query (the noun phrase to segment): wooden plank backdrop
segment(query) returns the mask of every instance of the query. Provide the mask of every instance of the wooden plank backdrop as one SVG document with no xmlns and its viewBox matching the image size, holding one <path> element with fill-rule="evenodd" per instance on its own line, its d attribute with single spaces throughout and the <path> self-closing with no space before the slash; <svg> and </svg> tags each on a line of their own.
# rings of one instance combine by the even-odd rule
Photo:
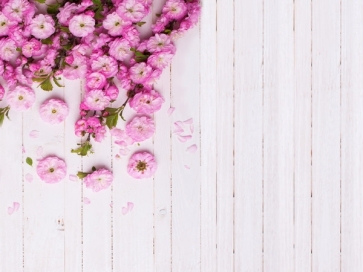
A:
<svg viewBox="0 0 363 272">
<path fill-rule="evenodd" d="M 165 103 L 161 111 L 155 114 L 156 132 L 153 138 L 133 148 L 128 156 L 117 158 L 118 148 L 111 136 L 95 146 L 96 155 L 81 158 L 69 152 L 77 143 L 74 127 L 85 81 L 64 80 L 65 88 L 57 88 L 50 94 L 37 90 L 37 102 L 31 110 L 23 114 L 11 112 L 11 122 L 6 121 L 0 129 L 0 272 L 147 272 L 151 271 L 260 272 L 336 272 L 363 272 L 363 18 L 363 0 L 253 0 L 204 0 L 201 20 L 197 27 L 176 42 L 178 50 L 173 62 L 163 73 L 155 88 L 162 93 Z M 36 166 L 37 160 L 48 155 L 56 155 L 65 159 L 68 165 L 67 178 L 58 184 L 47 185 L 36 176 L 35 169 L 24 162 L 30 156 Z M 68 176 L 82 170 L 89 171 L 93 165 L 109 167 L 116 176 L 111 188 L 94 194 L 79 182 L 71 181 Z M 154 177 L 144 180 L 135 180 L 126 173 L 128 157 L 139 148 L 155 152 L 159 167 Z M 49 96 L 66 99 L 72 113 L 63 124 L 51 126 L 39 120 L 38 106 Z M 182 144 L 173 132 L 175 122 L 193 118 L 194 133 L 190 141 Z M 144 37 L 150 34 L 150 26 L 166 0 L 154 0 L 152 12 L 145 20 L 149 23 L 141 28 Z M 121 210 L 131 202 L 134 208 L 126 214 Z M 185 151 L 193 144 L 199 148 L 194 154 Z M 132 110 L 126 110 L 125 117 L 133 117 Z M 168 115 L 169 107 L 175 108 L 174 114 Z M 126 97 L 122 92 L 117 105 Z M 35 133 L 40 135 L 36 138 L 30 137 Z"/>
</svg>

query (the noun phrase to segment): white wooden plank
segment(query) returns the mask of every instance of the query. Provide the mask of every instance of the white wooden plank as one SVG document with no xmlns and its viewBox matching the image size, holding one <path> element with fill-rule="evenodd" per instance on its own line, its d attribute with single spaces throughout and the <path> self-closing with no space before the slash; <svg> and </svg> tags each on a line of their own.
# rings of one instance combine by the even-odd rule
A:
<svg viewBox="0 0 363 272">
<path fill-rule="evenodd" d="M 219 115 L 228 118 L 224 114 L 223 105 L 217 105 L 217 63 L 217 26 L 217 1 L 213 1 L 203 6 L 200 26 L 200 99 L 200 120 L 201 132 L 200 136 L 201 160 L 201 207 L 201 218 L 200 222 L 201 226 L 201 243 L 200 247 L 201 261 L 201 271 L 217 271 L 217 194 L 217 122 L 218 114 L 216 108 L 220 110 Z M 197 72 L 193 68 L 192 72 Z M 189 52 L 184 54 L 190 54 Z"/>
<path fill-rule="evenodd" d="M 217 2 L 217 69 L 217 86 L 213 88 L 217 91 L 216 100 L 213 100 L 214 105 L 210 104 L 205 106 L 213 107 L 214 114 L 217 114 L 216 119 L 216 126 L 217 168 L 216 166 L 217 188 L 216 197 L 210 196 L 212 200 L 216 200 L 217 210 L 216 221 L 217 219 L 217 267 L 216 271 L 233 271 L 234 245 L 234 181 L 234 80 L 234 17 L 233 0 L 222 1 Z M 203 152 L 203 157 L 206 155 L 211 157 L 214 155 L 209 148 L 205 145 L 204 146 L 208 152 Z M 203 171 L 215 175 L 212 165 Z M 203 186 L 207 186 L 212 179 L 206 180 Z M 204 118 L 212 119 L 204 114 Z M 203 113 L 205 103 L 201 108 Z M 212 129 L 206 133 L 213 133 Z M 202 126 L 203 131 L 206 126 Z M 211 251 L 215 251 L 212 247 Z M 203 121 L 203 124 L 207 122 Z"/>
<path fill-rule="evenodd" d="M 171 179 L 172 175 L 171 170 L 171 128 L 171 117 L 168 113 L 169 108 L 172 107 L 170 98 L 171 92 L 170 85 L 171 75 L 169 65 L 163 72 L 161 78 L 155 85 L 155 89 L 161 93 L 164 99 L 164 105 L 160 111 L 155 114 L 155 123 L 156 129 L 154 137 L 154 149 L 157 153 L 159 162 L 158 165 L 158 169 L 154 177 L 154 271 L 171 271 L 172 257 L 171 249 L 172 251 L 171 236 L 172 231 L 171 210 L 172 206 L 171 199 Z M 165 1 L 154 1 L 153 6 L 153 19 L 156 20 L 155 14 L 160 13 Z"/>
<path fill-rule="evenodd" d="M 83 206 L 83 263 L 83 271 L 97 272 L 100 271 L 112 271 L 112 236 L 111 213 L 111 198 L 112 192 L 111 187 L 98 192 L 94 192 L 83 185 L 83 192 L 82 196 Z M 92 140 L 94 153 L 90 155 L 82 158 L 82 172 L 91 172 L 94 166 L 97 170 L 101 167 L 111 170 L 111 137 L 108 132 L 105 138 L 100 144 Z M 84 79 L 81 82 L 83 93 L 84 91 Z M 115 176 L 113 182 L 117 182 L 117 176 Z M 89 199 L 89 205 L 87 203 Z"/>
<path fill-rule="evenodd" d="M 148 151 L 154 154 L 153 139 L 149 139 L 139 144 L 135 144 L 131 147 L 129 155 L 123 156 L 118 161 L 115 157 L 121 147 L 113 144 L 113 171 L 116 178 L 113 187 L 113 218 L 114 222 L 113 229 L 113 253 L 114 271 L 153 271 L 154 263 L 153 247 L 154 233 L 154 207 L 153 203 L 154 199 L 153 182 L 153 178 L 137 180 L 131 177 L 127 172 L 127 167 L 128 161 L 132 154 L 139 151 Z M 133 110 L 128 107 L 125 111 L 124 115 L 127 122 L 120 121 L 117 127 L 124 130 L 126 123 L 132 119 L 136 114 Z M 144 20 L 146 23 L 141 30 L 143 38 L 150 36 L 150 28 L 152 17 L 151 12 Z M 122 208 L 127 206 L 127 202 L 132 202 L 134 205 L 133 209 L 126 214 L 122 214 Z M 126 92 L 121 90 L 121 94 L 115 105 L 120 106 L 126 99 Z M 162 163 L 159 157 L 159 153 L 155 150 L 156 161 Z"/>
<path fill-rule="evenodd" d="M 64 207 L 64 211 L 65 215 L 64 220 L 65 244 L 65 271 L 82 271 L 82 254 L 83 250 L 82 241 L 82 212 L 83 208 L 82 201 L 82 187 L 83 189 L 82 181 L 78 179 L 75 181 L 69 180 L 69 175 L 76 175 L 78 171 L 81 171 L 81 157 L 75 154 L 71 153 L 71 149 L 77 148 L 80 138 L 75 135 L 74 126 L 79 117 L 79 105 L 81 101 L 81 80 L 68 80 L 64 79 L 64 98 L 68 105 L 70 114 L 64 123 L 65 131 L 65 137 L 64 141 L 65 149 L 65 160 L 68 166 L 68 174 L 64 182 L 64 190 L 65 194 Z"/>
<path fill-rule="evenodd" d="M 43 150 L 43 157 L 54 155 L 64 159 L 64 124 L 51 125 L 42 121 L 39 115 L 39 105 L 49 98 L 63 98 L 63 89 L 56 87 L 50 94 L 36 87 L 37 100 L 32 110 L 24 114 L 24 127 L 23 132 L 25 153 L 23 158 L 32 157 L 34 165 L 31 167 L 24 163 L 24 173 L 29 173 L 33 175 L 33 182 L 24 182 L 24 271 L 64 271 L 64 229 L 62 225 L 64 221 L 64 180 L 54 184 L 48 184 L 41 180 L 36 173 L 37 159 L 37 151 L 40 146 Z M 34 130 L 39 131 L 39 137 L 35 139 L 30 137 L 29 133 Z"/>
<path fill-rule="evenodd" d="M 11 121 L 5 120 L 3 125 L 0 129 L 0 271 L 12 271 L 16 272 L 23 271 L 23 183 L 23 173 L 22 134 L 22 114 L 12 111 L 10 113 Z M 8 207 L 13 207 L 14 202 L 20 203 L 19 210 L 10 214 L 8 212 Z M 0 105 L 2 108 L 6 106 L 6 101 L 2 101 Z"/>
<path fill-rule="evenodd" d="M 342 0 L 342 22 L 341 47 L 342 51 L 341 90 L 341 176 L 341 256 L 341 271 L 359 272 L 363 270 L 363 220 L 362 216 L 363 206 L 362 196 L 363 192 L 362 180 L 363 176 L 362 168 L 363 140 L 363 98 L 362 94 L 363 80 L 362 68 L 363 66 L 363 34 L 360 27 L 363 23 L 363 3 L 360 1 L 350 1 Z"/>
<path fill-rule="evenodd" d="M 265 1 L 264 6 L 264 131 L 264 171 L 264 271 L 293 271 L 294 243 L 293 209 L 294 205 L 293 191 L 294 171 L 294 86 L 294 61 L 293 2 L 286 0 Z"/>
<path fill-rule="evenodd" d="M 311 37 L 311 1 L 296 0 L 295 3 L 295 50 L 295 100 L 294 135 L 294 155 L 295 159 L 294 180 L 294 199 L 295 207 L 294 211 L 295 267 L 295 271 L 302 271 L 300 272 L 310 271 L 311 267 L 311 169 L 311 147 L 312 149 L 311 140 L 311 98 L 312 92 L 311 87 L 311 46 L 312 42 Z"/>
<path fill-rule="evenodd" d="M 201 179 L 200 172 L 200 152 L 190 153 L 186 152 L 187 147 L 195 143 L 200 151 L 199 102 L 199 79 L 200 73 L 199 68 L 200 60 L 199 51 L 199 30 L 197 26 L 189 32 L 177 42 L 177 52 L 172 64 L 172 77 L 171 82 L 172 96 L 171 100 L 176 109 L 173 115 L 173 121 L 182 120 L 193 118 L 195 130 L 192 140 L 184 144 L 178 141 L 177 136 L 174 134 L 172 138 L 172 242 L 172 271 L 200 271 L 200 229 L 200 183 Z M 183 165 L 187 165 L 191 169 L 186 169 Z M 211 90 L 201 90 L 208 92 Z"/>
<path fill-rule="evenodd" d="M 235 184 L 234 192 L 235 196 L 234 213 L 234 245 L 235 249 L 234 266 L 235 271 L 263 271 L 263 238 L 262 234 L 263 228 L 262 214 L 263 198 L 262 184 L 263 180 L 263 141 L 262 137 L 263 127 L 263 36 L 263 0 L 253 1 L 235 1 L 234 25 L 235 29 L 234 37 L 235 41 L 234 47 L 235 53 L 234 67 L 235 101 L 234 109 L 235 127 L 234 153 L 235 157 Z"/>
<path fill-rule="evenodd" d="M 312 195 L 313 199 L 312 208 L 312 271 L 340 271 L 340 0 L 332 1 L 315 1 L 312 6 L 313 14 L 312 20 L 313 60 L 312 69 L 313 73 L 312 80 L 313 93 L 312 145 Z"/>
</svg>

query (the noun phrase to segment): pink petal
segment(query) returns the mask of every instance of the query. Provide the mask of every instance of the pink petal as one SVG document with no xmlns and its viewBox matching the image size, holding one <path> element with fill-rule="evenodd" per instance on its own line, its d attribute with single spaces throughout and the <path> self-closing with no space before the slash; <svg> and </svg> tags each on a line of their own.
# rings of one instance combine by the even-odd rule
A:
<svg viewBox="0 0 363 272">
<path fill-rule="evenodd" d="M 180 128 L 178 128 L 174 130 L 173 133 L 176 134 L 180 134 L 184 132 L 184 130 Z"/>
<path fill-rule="evenodd" d="M 175 108 L 174 107 L 170 107 L 167 112 L 169 116 L 175 111 Z"/>
<path fill-rule="evenodd" d="M 190 124 L 190 128 L 189 126 L 191 134 L 195 133 L 194 132 L 194 125 L 192 124 Z"/>
<path fill-rule="evenodd" d="M 113 202 L 112 202 L 109 204 L 112 209 L 113 206 Z"/>
<path fill-rule="evenodd" d="M 122 214 L 125 215 L 127 214 L 129 209 L 127 208 L 129 207 L 122 207 Z"/>
<path fill-rule="evenodd" d="M 186 149 L 187 152 L 192 153 L 196 152 L 198 148 L 195 144 L 190 146 Z"/>
<path fill-rule="evenodd" d="M 18 211 L 20 206 L 21 205 L 17 202 L 13 202 L 13 207 L 14 211 Z"/>
<path fill-rule="evenodd" d="M 32 174 L 28 173 L 25 175 L 25 180 L 28 182 L 32 182 L 33 181 L 33 177 Z"/>
<path fill-rule="evenodd" d="M 76 175 L 70 174 L 69 176 L 69 180 L 75 182 L 79 181 L 78 180 L 78 177 Z"/>
<path fill-rule="evenodd" d="M 38 159 L 42 159 L 43 157 L 43 149 L 40 145 L 37 149 L 36 154 Z"/>
<path fill-rule="evenodd" d="M 8 207 L 8 214 L 11 215 L 12 215 L 14 211 L 13 207 Z"/>
<path fill-rule="evenodd" d="M 184 143 L 185 142 L 192 139 L 192 136 L 191 135 L 181 136 L 179 134 L 178 139 L 179 141 Z"/>
<path fill-rule="evenodd" d="M 134 203 L 130 202 L 127 202 L 127 206 L 129 211 L 133 211 L 132 210 L 134 206 Z"/>
<path fill-rule="evenodd" d="M 30 137 L 33 138 L 38 138 L 39 136 L 39 131 L 35 130 L 32 130 L 29 134 Z"/>
<path fill-rule="evenodd" d="M 190 168 L 190 166 L 186 165 L 184 165 L 185 168 L 189 170 Z"/>
<path fill-rule="evenodd" d="M 174 121 L 174 126 L 179 129 L 184 129 L 182 128 L 183 124 L 181 121 L 176 121 L 175 123 Z"/>
<path fill-rule="evenodd" d="M 22 152 L 23 154 L 26 153 L 25 147 L 22 145 Z"/>
<path fill-rule="evenodd" d="M 86 197 L 83 198 L 83 203 L 86 204 L 86 205 L 91 203 L 90 199 Z"/>
<path fill-rule="evenodd" d="M 120 155 L 125 156 L 129 154 L 130 150 L 129 149 L 125 147 L 125 148 L 120 149 L 119 151 Z"/>
<path fill-rule="evenodd" d="M 182 122 L 184 123 L 182 124 L 189 124 L 189 125 L 193 123 L 193 118 L 191 118 Z"/>
</svg>

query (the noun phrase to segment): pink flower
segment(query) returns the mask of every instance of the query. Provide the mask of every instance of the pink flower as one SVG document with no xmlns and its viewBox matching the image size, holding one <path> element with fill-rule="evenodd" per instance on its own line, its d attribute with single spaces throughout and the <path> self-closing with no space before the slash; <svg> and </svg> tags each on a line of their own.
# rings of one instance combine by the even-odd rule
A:
<svg viewBox="0 0 363 272">
<path fill-rule="evenodd" d="M 5 16 L 12 20 L 19 22 L 21 22 L 23 19 L 24 14 L 30 10 L 31 8 L 29 1 L 23 0 L 10 0 L 4 7 L 3 12 Z"/>
<path fill-rule="evenodd" d="M 132 55 L 131 46 L 131 44 L 125 39 L 116 39 L 110 43 L 109 46 L 110 46 L 109 53 L 111 56 L 120 61 L 123 61 Z"/>
<path fill-rule="evenodd" d="M 148 64 L 157 69 L 163 70 L 161 69 L 163 69 L 168 65 L 170 64 L 172 59 L 174 55 L 168 51 L 164 52 L 161 52 L 155 53 L 150 56 L 147 61 Z"/>
<path fill-rule="evenodd" d="M 58 124 L 64 121 L 65 119 L 68 115 L 69 111 L 68 107 L 65 102 L 59 99 L 50 99 L 46 101 L 40 106 L 40 115 L 43 121 L 44 121 L 51 124 Z"/>
<path fill-rule="evenodd" d="M 119 94 L 119 91 L 117 87 L 115 86 L 111 86 L 105 90 L 106 95 L 112 100 L 110 101 L 112 101 L 116 100 Z"/>
<path fill-rule="evenodd" d="M 17 47 L 14 41 L 10 39 L 4 39 L 0 40 L 0 58 L 3 60 L 7 61 L 11 61 L 18 57 L 19 53 L 17 50 Z"/>
<path fill-rule="evenodd" d="M 128 40 L 133 47 L 137 47 L 140 41 L 140 34 L 136 27 L 132 26 L 129 26 L 124 29 L 122 36 L 127 40 Z"/>
<path fill-rule="evenodd" d="M 4 87 L 0 84 L 0 101 L 4 98 L 5 92 L 5 91 Z"/>
<path fill-rule="evenodd" d="M 86 83 L 88 88 L 91 89 L 101 89 L 105 86 L 106 82 L 106 79 L 104 75 L 100 73 L 96 72 L 94 72 L 87 76 Z"/>
<path fill-rule="evenodd" d="M 86 58 L 78 53 L 74 53 L 74 54 L 67 57 L 66 62 L 70 65 L 66 65 L 63 72 L 64 77 L 68 79 L 77 79 L 85 77 L 85 76 L 87 72 L 87 65 Z"/>
<path fill-rule="evenodd" d="M 145 63 L 143 62 L 136 64 L 130 68 L 130 77 L 132 81 L 138 84 L 141 84 L 145 83 L 151 74 L 152 72 L 152 68 Z"/>
<path fill-rule="evenodd" d="M 91 33 L 95 30 L 95 21 L 92 17 L 88 15 L 81 14 L 75 16 L 70 20 L 69 25 L 69 29 L 72 34 L 77 37 L 84 37 Z"/>
<path fill-rule="evenodd" d="M 42 45 L 41 42 L 35 39 L 31 39 L 31 40 L 25 42 L 22 48 L 22 53 L 25 57 L 29 58 L 33 56 L 37 52 L 40 50 Z"/>
<path fill-rule="evenodd" d="M 178 0 L 168 0 L 164 7 L 163 8 L 162 12 L 170 19 L 173 19 L 178 20 L 182 18 L 186 15 L 187 11 L 187 7 L 184 1 Z"/>
<path fill-rule="evenodd" d="M 108 30 L 109 35 L 114 36 L 119 36 L 122 34 L 124 27 L 129 26 L 131 25 L 131 21 L 125 20 L 120 17 L 116 12 L 114 12 L 112 13 L 107 15 L 107 16 L 103 22 L 103 27 L 107 30 Z"/>
<path fill-rule="evenodd" d="M 148 152 L 140 152 L 133 154 L 130 159 L 128 165 L 127 170 L 130 176 L 137 179 L 148 178 L 152 177 L 155 172 L 157 169 L 157 164 L 153 155 Z"/>
<path fill-rule="evenodd" d="M 77 12 L 78 8 L 76 4 L 75 3 L 71 3 L 67 2 L 66 3 L 63 7 L 59 9 L 59 14 L 58 12 L 57 17 L 59 21 L 62 25 L 68 26 L 70 18 Z"/>
<path fill-rule="evenodd" d="M 14 25 L 14 22 L 10 21 L 1 11 L 0 14 L 0 36 L 7 36 L 9 32 L 9 28 Z"/>
<path fill-rule="evenodd" d="M 38 175 L 41 179 L 47 183 L 56 183 L 65 178 L 67 170 L 67 166 L 63 160 L 57 157 L 55 157 L 49 156 L 51 157 L 47 157 L 40 161 L 38 165 L 36 170 Z"/>
<path fill-rule="evenodd" d="M 101 190 L 108 188 L 111 184 L 113 180 L 113 176 L 112 172 L 104 168 L 101 168 L 88 175 L 84 178 L 84 182 L 87 188 L 91 189 L 95 192 L 99 192 Z"/>
<path fill-rule="evenodd" d="M 47 15 L 40 14 L 33 18 L 33 19 L 30 25 L 31 34 L 35 37 L 39 39 L 45 39 L 51 36 L 55 31 L 54 22 L 52 18 L 48 15 Z"/>
<path fill-rule="evenodd" d="M 155 131 L 155 127 L 154 122 L 151 118 L 146 116 L 141 116 L 143 117 L 134 117 L 126 126 L 126 134 L 136 142 L 141 142 L 151 137 Z"/>
<path fill-rule="evenodd" d="M 117 10 L 117 14 L 119 15 L 126 20 L 128 20 L 134 22 L 138 22 L 147 14 L 147 10 L 145 8 L 142 4 L 135 0 L 125 0 Z"/>
<path fill-rule="evenodd" d="M 7 100 L 12 110 L 13 109 L 19 111 L 23 111 L 27 110 L 34 104 L 35 100 L 35 93 L 31 88 L 24 86 L 18 86 L 13 90 L 8 92 L 7 95 Z"/>
<path fill-rule="evenodd" d="M 111 135 L 116 138 L 115 144 L 125 147 L 134 143 L 134 140 L 130 137 L 127 135 L 125 131 L 117 128 L 112 128 L 114 129 L 110 130 Z"/>
<path fill-rule="evenodd" d="M 171 40 L 169 36 L 165 34 L 155 34 L 155 36 L 150 38 L 147 43 L 147 50 L 150 52 L 159 52 L 164 50 L 172 49 L 173 51 L 174 46 L 171 42 Z"/>
<path fill-rule="evenodd" d="M 93 71 L 96 71 L 101 73 L 107 77 L 108 78 L 112 77 L 116 75 L 118 71 L 118 65 L 115 59 L 111 57 L 107 56 L 102 56 L 95 59 L 93 60 L 91 66 Z"/>
<path fill-rule="evenodd" d="M 110 100 L 112 100 L 101 90 L 92 90 L 86 94 L 84 100 L 85 105 L 91 110 L 103 110 L 110 104 Z"/>
<path fill-rule="evenodd" d="M 164 101 L 164 100 L 159 93 L 154 90 L 150 90 L 148 93 L 148 91 L 142 92 L 137 93 L 130 101 L 129 103 L 131 108 L 133 108 L 137 113 L 146 114 L 152 114 L 160 109 Z"/>
</svg>

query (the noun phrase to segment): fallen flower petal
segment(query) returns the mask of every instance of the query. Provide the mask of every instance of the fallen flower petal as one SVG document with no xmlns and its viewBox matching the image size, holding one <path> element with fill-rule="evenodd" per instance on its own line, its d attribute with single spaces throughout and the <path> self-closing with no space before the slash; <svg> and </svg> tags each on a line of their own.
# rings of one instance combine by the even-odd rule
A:
<svg viewBox="0 0 363 272">
<path fill-rule="evenodd" d="M 191 118 L 182 122 L 185 124 L 189 124 L 189 125 L 193 123 L 193 118 Z"/>
<path fill-rule="evenodd" d="M 69 180 L 74 182 L 78 181 L 78 179 L 76 175 L 70 174 L 69 176 Z"/>
<path fill-rule="evenodd" d="M 175 108 L 174 107 L 170 107 L 167 112 L 169 116 L 175 111 Z"/>
<path fill-rule="evenodd" d="M 198 148 L 195 144 L 190 146 L 186 149 L 187 152 L 192 153 L 196 152 Z"/>
<path fill-rule="evenodd" d="M 185 142 L 192 139 L 192 136 L 191 135 L 181 136 L 179 134 L 178 139 L 179 141 L 184 143 Z"/>
<path fill-rule="evenodd" d="M 32 130 L 29 134 L 30 137 L 33 138 L 38 138 L 39 136 L 39 131 L 35 130 Z"/>
<path fill-rule="evenodd" d="M 86 197 L 83 198 L 83 203 L 87 205 L 91 203 L 90 199 Z"/>
<path fill-rule="evenodd" d="M 32 182 L 33 180 L 33 175 L 29 173 L 28 172 L 25 176 L 25 180 L 28 182 Z"/>
<path fill-rule="evenodd" d="M 134 203 L 130 202 L 127 202 L 127 206 L 129 211 L 133 211 L 132 210 L 134 206 Z"/>
</svg>

